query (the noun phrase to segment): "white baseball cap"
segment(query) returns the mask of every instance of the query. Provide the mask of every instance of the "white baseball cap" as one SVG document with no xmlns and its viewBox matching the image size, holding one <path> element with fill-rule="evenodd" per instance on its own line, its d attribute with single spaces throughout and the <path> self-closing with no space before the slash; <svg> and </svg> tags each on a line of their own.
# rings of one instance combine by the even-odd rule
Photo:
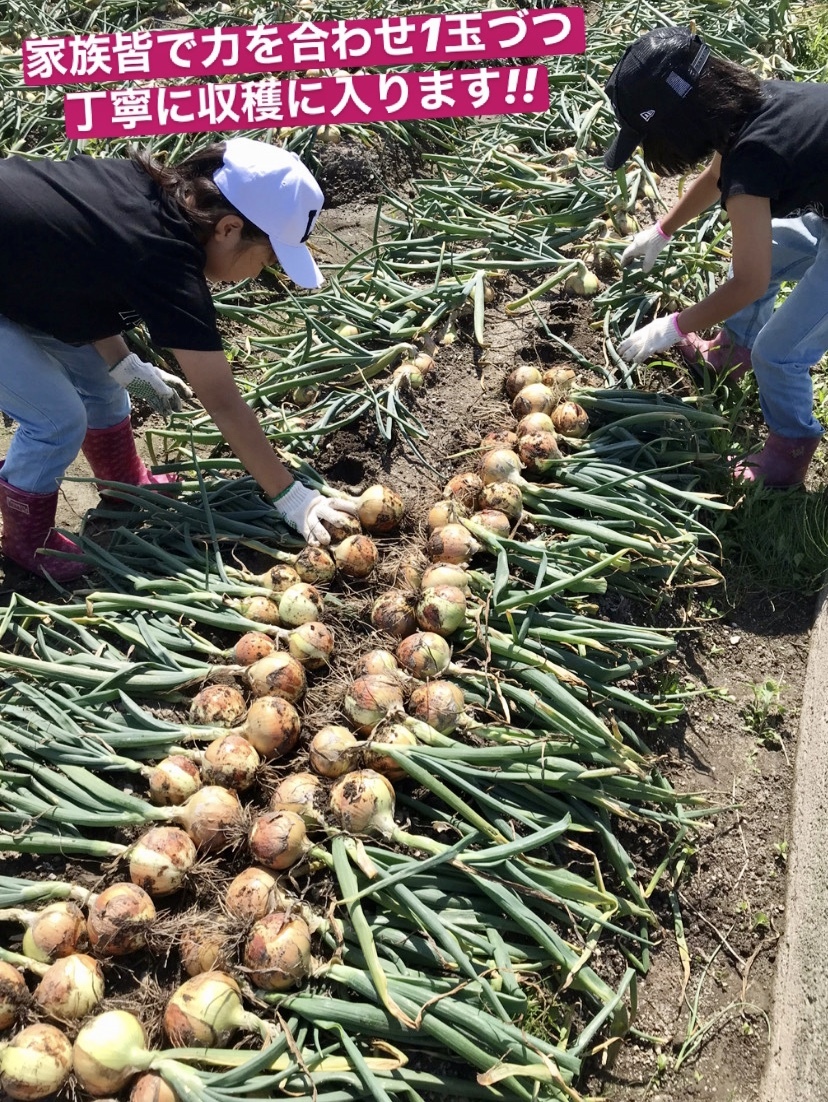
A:
<svg viewBox="0 0 828 1102">
<path fill-rule="evenodd" d="M 314 289 L 325 281 L 306 243 L 324 203 L 324 195 L 313 176 L 295 153 L 264 142 L 244 137 L 226 140 L 222 167 L 213 174 L 213 181 L 227 200 L 243 215 L 267 234 L 280 264 L 288 276 L 299 286 Z"/>
</svg>

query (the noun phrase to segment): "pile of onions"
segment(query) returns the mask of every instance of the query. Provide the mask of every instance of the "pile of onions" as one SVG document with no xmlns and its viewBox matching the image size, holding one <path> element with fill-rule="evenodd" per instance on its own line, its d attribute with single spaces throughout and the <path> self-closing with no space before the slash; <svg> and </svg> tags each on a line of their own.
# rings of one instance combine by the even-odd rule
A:
<svg viewBox="0 0 828 1102">
<path fill-rule="evenodd" d="M 558 446 L 556 433 L 550 432 L 536 432 L 524 434 L 520 439 L 519 446 L 519 455 L 527 470 L 533 473 L 544 473 L 557 464 L 561 460 L 562 456 Z"/>
<path fill-rule="evenodd" d="M 198 767 L 192 759 L 183 755 L 172 755 L 162 760 L 149 771 L 149 795 L 152 803 L 161 806 L 177 806 L 186 802 L 202 785 L 201 775 Z"/>
<path fill-rule="evenodd" d="M 0 1088 L 8 1098 L 16 1100 L 29 1100 L 45 1098 L 57 1092 L 67 1080 L 72 1067 L 72 1046 L 62 1032 L 51 1025 L 38 1023 L 25 1028 L 8 1042 L 0 1051 Z"/>
<path fill-rule="evenodd" d="M 301 817 L 307 828 L 320 825 L 323 820 L 321 810 L 325 800 L 325 790 L 319 778 L 311 772 L 299 772 L 288 775 L 277 784 L 271 795 L 270 810 L 278 810 L 283 809 L 293 811 Z"/>
<path fill-rule="evenodd" d="M 296 628 L 290 635 L 288 641 L 288 650 L 290 655 L 308 669 L 317 670 L 329 664 L 334 648 L 334 637 L 332 632 L 325 624 L 315 621 L 309 621 Z"/>
<path fill-rule="evenodd" d="M 90 944 L 98 953 L 110 956 L 122 956 L 143 948 L 146 943 L 148 933 L 156 918 L 156 910 L 151 898 L 141 887 L 132 883 L 116 883 L 97 895 L 90 905 L 87 923 L 87 932 Z"/>
<path fill-rule="evenodd" d="M 343 711 L 358 733 L 368 735 L 382 720 L 403 713 L 403 694 L 399 679 L 391 675 L 366 675 L 357 679 L 348 688 L 343 704 Z"/>
<path fill-rule="evenodd" d="M 276 649 L 276 645 L 271 637 L 261 632 L 255 631 L 250 631 L 241 636 L 235 645 L 232 652 L 234 661 L 239 665 L 248 666 L 271 653 Z"/>
<path fill-rule="evenodd" d="M 24 978 L 20 971 L 7 962 L 0 961 L 0 1030 L 4 1030 L 15 1024 L 21 1011 L 29 1003 L 29 992 Z"/>
<path fill-rule="evenodd" d="M 518 392 L 512 403 L 512 412 L 518 420 L 534 412 L 550 413 L 557 403 L 557 396 L 552 389 L 540 382 L 528 385 Z"/>
<path fill-rule="evenodd" d="M 0 921 L 18 922 L 25 927 L 22 942 L 23 954 L 36 961 L 43 963 L 74 953 L 82 943 L 85 935 L 85 920 L 78 905 L 70 901 L 61 901 L 49 905 L 37 912 L 16 908 L 0 911 Z"/>
<path fill-rule="evenodd" d="M 202 770 L 205 780 L 212 784 L 243 792 L 254 784 L 261 759 L 254 746 L 243 736 L 233 731 L 210 742 L 203 755 Z"/>
<path fill-rule="evenodd" d="M 464 472 L 452 477 L 443 489 L 443 497 L 457 502 L 468 510 L 472 510 L 476 507 L 477 497 L 484 484 L 479 476 L 472 472 Z"/>
<path fill-rule="evenodd" d="M 318 589 L 314 586 L 304 582 L 300 582 L 291 586 L 281 594 L 278 607 L 279 617 L 282 624 L 288 627 L 297 627 L 310 621 L 319 621 L 322 613 L 322 597 Z"/>
<path fill-rule="evenodd" d="M 484 454 L 480 463 L 480 475 L 484 484 L 519 481 L 523 464 L 519 455 L 510 449 L 501 448 L 490 451 Z"/>
<path fill-rule="evenodd" d="M 309 848 L 305 824 L 301 816 L 295 812 L 281 808 L 274 811 L 267 812 L 255 819 L 249 835 L 248 843 L 250 852 L 255 861 L 266 868 L 279 871 L 289 868 L 298 862 Z"/>
<path fill-rule="evenodd" d="M 515 398 L 517 394 L 527 386 L 536 384 L 542 382 L 542 373 L 538 367 L 527 364 L 518 367 L 513 370 L 506 379 L 505 386 L 508 395 L 511 399 Z"/>
<path fill-rule="evenodd" d="M 185 831 L 175 827 L 160 826 L 151 828 L 136 841 L 129 851 L 129 871 L 131 882 L 155 898 L 165 896 L 178 891 L 196 862 L 196 845 Z"/>
<path fill-rule="evenodd" d="M 242 720 L 246 711 L 246 703 L 242 694 L 235 686 L 222 684 L 211 684 L 203 688 L 192 700 L 190 710 L 190 721 L 194 724 L 204 726 L 216 726 L 233 727 Z"/>
<path fill-rule="evenodd" d="M 254 696 L 276 695 L 281 697 L 293 705 L 305 694 L 307 683 L 303 666 L 287 653 L 275 652 L 254 663 L 247 668 L 246 675 L 248 683 Z"/>
<path fill-rule="evenodd" d="M 480 546 L 470 533 L 462 524 L 450 523 L 432 533 L 427 544 L 427 552 L 432 561 L 438 561 L 453 564 L 461 564 L 467 562 L 480 550 Z"/>
<path fill-rule="evenodd" d="M 329 552 L 322 548 L 308 545 L 297 556 L 295 562 L 295 571 L 300 581 L 316 586 L 326 584 L 334 579 L 336 572 L 336 564 Z"/>
<path fill-rule="evenodd" d="M 393 674 L 400 671 L 395 657 L 391 652 L 382 648 L 376 648 L 368 652 L 360 658 L 357 668 L 358 675 Z"/>
<path fill-rule="evenodd" d="M 413 634 L 402 641 L 397 648 L 396 655 L 401 667 L 419 680 L 425 680 L 439 676 L 446 671 L 451 661 L 451 648 L 443 637 L 433 632 L 424 631 Z"/>
<path fill-rule="evenodd" d="M 265 761 L 282 757 L 293 751 L 298 743 L 301 731 L 301 721 L 298 713 L 291 703 L 279 696 L 267 695 L 255 698 L 248 711 L 245 721 L 231 733 L 242 735 Z"/>
<path fill-rule="evenodd" d="M 417 628 L 414 604 L 410 596 L 398 590 L 391 590 L 381 595 L 374 603 L 371 612 L 371 623 L 377 630 L 397 638 L 403 638 Z"/>
<path fill-rule="evenodd" d="M 169 1000 L 163 1018 L 163 1026 L 170 1043 L 177 1047 L 222 1047 L 239 1029 L 254 1032 L 266 1038 L 268 1034 L 267 1025 L 254 1015 L 244 1011 L 239 986 L 233 978 L 219 971 L 209 971 L 189 979 L 176 990 Z"/>
<path fill-rule="evenodd" d="M 389 489 L 380 485 L 375 485 L 366 489 L 359 499 L 357 505 L 359 519 L 362 526 L 369 533 L 387 533 L 398 529 L 404 513 L 404 502 L 398 495 Z"/>
<path fill-rule="evenodd" d="M 208 785 L 196 792 L 184 805 L 177 809 L 170 809 L 169 816 L 182 825 L 199 850 L 210 853 L 224 848 L 236 839 L 241 829 L 243 814 L 238 795 L 233 791 L 220 786 Z"/>
<path fill-rule="evenodd" d="M 465 623 L 467 610 L 466 598 L 462 590 L 452 585 L 436 585 L 424 588 L 419 597 L 416 608 L 417 625 L 424 631 L 435 632 L 444 637 L 450 635 Z"/>
<path fill-rule="evenodd" d="M 433 680 L 425 684 L 418 686 L 412 693 L 408 704 L 410 715 L 426 723 L 442 734 L 450 734 L 455 730 L 459 717 L 464 713 L 464 696 L 459 686 L 444 680 Z"/>
<path fill-rule="evenodd" d="M 395 795 L 393 787 L 386 777 L 372 769 L 362 769 L 350 773 L 339 779 L 331 789 L 329 801 L 330 810 L 334 818 L 348 834 L 377 834 L 391 837 L 397 826 L 394 822 Z"/>
<path fill-rule="evenodd" d="M 82 1089 L 94 1097 L 102 1097 L 116 1093 L 137 1073 L 148 1066 L 154 1056 L 146 1048 L 146 1034 L 139 1020 L 129 1012 L 113 1009 L 97 1016 L 83 1026 L 78 1034 L 71 1052 L 73 1070 Z"/>
<path fill-rule="evenodd" d="M 586 410 L 580 405 L 573 401 L 567 401 L 558 405 L 551 414 L 554 430 L 562 435 L 577 438 L 585 436 L 589 428 L 589 419 Z"/>
<path fill-rule="evenodd" d="M 344 726 L 331 724 L 320 729 L 311 740 L 308 748 L 310 764 L 315 773 L 328 778 L 337 778 L 350 770 L 353 763 L 355 749 L 358 745 L 358 741 L 352 732 Z"/>
<path fill-rule="evenodd" d="M 296 986 L 309 975 L 311 966 L 311 937 L 309 928 L 301 917 L 292 917 L 282 911 L 265 915 L 255 923 L 245 944 L 243 961 L 252 981 L 257 986 L 269 991 L 287 990 Z"/>
<path fill-rule="evenodd" d="M 72 954 L 57 961 L 44 972 L 33 994 L 33 1000 L 46 1016 L 61 1022 L 80 1020 L 97 1008 L 104 996 L 104 975 L 100 963 L 86 954 Z"/>
<path fill-rule="evenodd" d="M 347 578 L 359 580 L 366 578 L 374 571 L 378 560 L 378 551 L 376 545 L 370 537 L 360 534 L 355 534 L 341 541 L 336 547 L 334 553 L 337 566 L 340 572 Z"/>
</svg>

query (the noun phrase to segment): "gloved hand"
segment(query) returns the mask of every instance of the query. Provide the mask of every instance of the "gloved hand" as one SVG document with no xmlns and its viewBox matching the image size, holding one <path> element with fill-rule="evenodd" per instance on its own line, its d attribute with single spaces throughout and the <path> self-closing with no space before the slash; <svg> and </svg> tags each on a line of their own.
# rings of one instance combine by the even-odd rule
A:
<svg viewBox="0 0 828 1102">
<path fill-rule="evenodd" d="M 114 365 L 110 370 L 110 375 L 135 398 L 144 400 L 157 412 L 167 419 L 173 411 L 181 411 L 181 398 L 175 387 L 186 397 L 193 397 L 193 392 L 185 383 L 176 376 L 140 359 L 135 353 L 130 353 Z"/>
<path fill-rule="evenodd" d="M 622 254 L 620 262 L 622 268 L 626 266 L 633 260 L 640 258 L 642 271 L 646 273 L 651 270 L 657 257 L 671 239 L 671 235 L 664 234 L 659 221 L 635 235 L 631 243 Z"/>
<path fill-rule="evenodd" d="M 343 498 L 329 498 L 305 486 L 301 482 L 293 481 L 288 488 L 271 500 L 276 511 L 283 520 L 302 535 L 308 543 L 326 545 L 330 543 L 331 537 L 321 521 L 339 522 L 342 518 L 337 514 L 357 515 L 357 502 Z"/>
<path fill-rule="evenodd" d="M 618 347 L 619 352 L 623 359 L 631 363 L 642 363 L 651 356 L 667 349 L 687 336 L 679 329 L 677 320 L 678 316 L 677 312 L 663 318 L 659 318 L 622 340 Z"/>
</svg>

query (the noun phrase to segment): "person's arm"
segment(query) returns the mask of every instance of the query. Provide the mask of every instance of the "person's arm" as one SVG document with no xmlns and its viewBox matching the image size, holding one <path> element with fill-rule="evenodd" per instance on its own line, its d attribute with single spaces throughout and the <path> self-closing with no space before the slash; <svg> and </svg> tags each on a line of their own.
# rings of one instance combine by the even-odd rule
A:
<svg viewBox="0 0 828 1102">
<path fill-rule="evenodd" d="M 719 181 L 721 169 L 721 156 L 717 153 L 706 168 L 698 175 L 686 189 L 681 197 L 659 221 L 662 231 L 667 235 L 672 235 L 685 224 L 698 216 L 720 199 Z"/>
<path fill-rule="evenodd" d="M 110 368 L 114 366 L 125 357 L 129 354 L 129 349 L 123 337 L 119 334 L 114 336 L 93 342 L 95 348 Z"/>
</svg>

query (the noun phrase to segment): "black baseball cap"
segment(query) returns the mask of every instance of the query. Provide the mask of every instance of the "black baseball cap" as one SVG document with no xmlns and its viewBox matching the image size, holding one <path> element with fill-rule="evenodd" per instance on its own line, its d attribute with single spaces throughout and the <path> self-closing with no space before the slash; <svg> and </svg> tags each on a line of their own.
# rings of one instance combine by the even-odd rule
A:
<svg viewBox="0 0 828 1102">
<path fill-rule="evenodd" d="M 614 109 L 620 128 L 618 135 L 605 152 L 604 163 L 607 169 L 615 170 L 627 161 L 648 131 L 655 132 L 663 128 L 695 87 L 710 56 L 710 50 L 698 35 L 679 27 L 659 27 L 645 34 L 628 47 L 612 72 L 605 89 Z"/>
</svg>

